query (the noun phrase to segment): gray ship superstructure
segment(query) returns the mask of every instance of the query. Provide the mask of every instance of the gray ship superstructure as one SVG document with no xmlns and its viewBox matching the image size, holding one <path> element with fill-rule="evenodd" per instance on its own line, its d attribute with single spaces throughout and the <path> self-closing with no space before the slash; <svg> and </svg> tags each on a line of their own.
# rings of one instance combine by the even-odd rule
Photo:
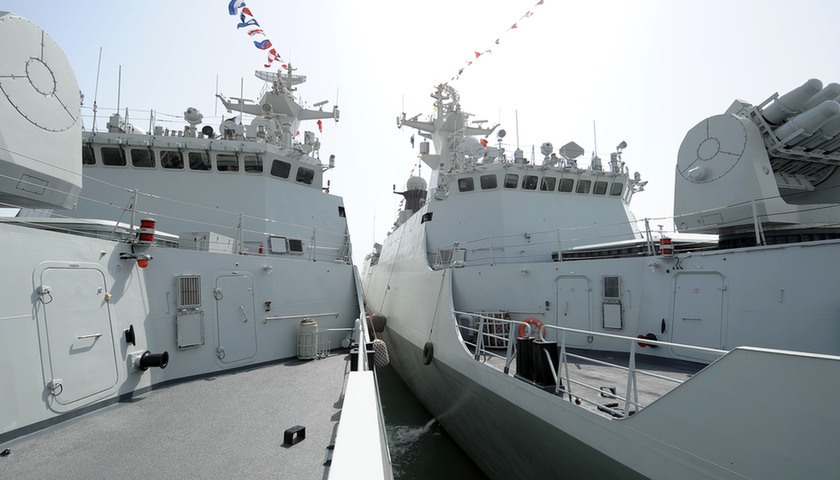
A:
<svg viewBox="0 0 840 480">
<path fill-rule="evenodd" d="M 584 165 L 582 148 L 572 142 L 556 150 L 550 142 L 541 145 L 542 160 L 528 160 L 519 148 L 509 157 L 504 150 L 504 131 L 471 122 L 452 86 L 442 84 L 435 89 L 435 114 L 425 121 L 403 116 L 397 120 L 431 141 L 420 144 L 421 159 L 432 169 L 428 190 L 424 179 L 411 179 L 404 193 L 406 205 L 388 236 L 366 258 L 363 279 L 366 307 L 389 344 L 392 364 L 411 389 L 478 465 L 492 478 L 776 478 L 832 476 L 840 466 L 830 447 L 840 416 L 815 401 L 794 401 L 789 397 L 834 398 L 839 388 L 829 380 L 840 373 L 840 303 L 832 291 L 840 250 L 840 174 L 836 173 L 840 152 L 840 86 L 812 80 L 787 95 L 774 95 L 757 106 L 738 100 L 723 113 L 704 120 L 688 132 L 677 158 L 674 233 L 635 218 L 628 204 L 647 184 L 638 173 L 631 174 L 622 157 L 628 144 L 622 141 L 606 162 L 595 155 Z"/>
<path fill-rule="evenodd" d="M 5 207 L 22 208 L 20 215 L 0 221 L 4 286 L 0 322 L 0 441 L 6 449 L 0 469 L 10 475 L 67 476 L 128 476 L 310 475 L 352 478 L 361 461 L 379 478 L 390 478 L 390 465 L 372 369 L 366 354 L 367 336 L 342 199 L 325 191 L 322 173 L 333 165 L 319 159 L 319 142 L 313 132 L 294 135 L 305 120 L 338 119 L 338 112 L 302 108 L 294 98 L 294 87 L 306 79 L 287 68 L 286 74 L 257 74 L 269 83 L 258 104 L 220 99 L 232 114 L 217 129 L 205 124 L 196 108 L 186 109 L 184 129 L 140 131 L 116 113 L 109 118 L 107 132 L 82 131 L 80 92 L 72 68 L 58 45 L 36 25 L 12 13 L 0 13 L 0 38 L 7 47 L 0 56 L 0 199 Z M 144 445 L 153 446 L 155 462 L 139 462 L 133 457 Z M 103 409 L 126 423 L 118 425 L 99 414 Z M 146 411 L 138 405 L 165 405 L 165 411 Z M 253 116 L 249 126 L 242 125 L 241 115 Z M 78 445 L 85 455 L 68 455 Z M 298 359 L 318 359 L 319 366 Z"/>
</svg>

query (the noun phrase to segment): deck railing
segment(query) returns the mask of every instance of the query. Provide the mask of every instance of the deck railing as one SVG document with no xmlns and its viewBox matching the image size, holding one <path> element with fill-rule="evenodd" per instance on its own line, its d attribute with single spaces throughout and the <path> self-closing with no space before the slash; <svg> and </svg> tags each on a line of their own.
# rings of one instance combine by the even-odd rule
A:
<svg viewBox="0 0 840 480">
<path fill-rule="evenodd" d="M 646 218 L 623 223 L 560 227 L 544 230 L 481 236 L 473 238 L 460 238 L 451 243 L 428 245 L 427 258 L 432 269 L 458 268 L 468 266 L 491 265 L 525 262 L 544 262 L 599 258 L 608 258 L 657 255 L 660 238 L 667 237 L 673 240 L 673 252 L 712 250 L 718 248 L 718 236 L 709 234 L 682 234 L 674 228 L 683 217 L 717 214 L 719 208 L 685 213 L 678 217 Z M 753 227 L 754 238 L 731 238 L 724 244 L 730 247 L 760 246 L 769 244 L 765 230 L 770 223 L 777 222 L 787 223 L 785 216 L 799 214 L 801 206 L 791 206 L 789 210 L 767 213 L 767 203 L 778 201 L 781 197 L 771 196 L 737 203 L 725 206 L 733 211 L 740 211 L 747 217 L 731 219 L 732 223 L 749 220 Z M 808 229 L 815 230 L 812 235 L 801 235 L 801 240 L 792 240 L 799 233 L 780 231 L 791 236 L 781 235 L 776 243 L 836 238 L 836 234 L 823 232 L 840 228 L 840 223 L 833 221 L 817 224 L 808 224 Z M 836 203 L 815 206 L 808 211 L 840 209 Z M 721 223 L 721 230 L 727 225 Z"/>
<path fill-rule="evenodd" d="M 143 192 L 115 187 L 124 191 L 126 200 L 124 205 L 114 205 L 79 195 L 76 199 L 83 199 L 105 207 L 113 213 L 93 222 L 64 215 L 58 210 L 52 212 L 53 223 L 45 217 L 31 216 L 15 217 L 14 221 L 37 228 L 123 242 L 131 242 L 138 230 L 141 219 L 151 218 L 175 221 L 182 232 L 199 232 L 212 234 L 190 242 L 188 246 L 179 244 L 178 232 L 155 232 L 155 245 L 162 247 L 176 247 L 243 255 L 256 255 L 275 256 L 268 246 L 273 236 L 299 240 L 300 250 L 289 249 L 281 255 L 313 261 L 331 261 L 350 264 L 352 251 L 349 234 L 312 226 L 296 224 L 247 215 L 242 212 L 232 212 L 160 197 Z M 172 210 L 149 210 L 146 200 L 151 198 L 169 203 Z M 189 212 L 201 212 L 211 210 L 216 218 L 211 222 L 192 219 Z M 0 208 L 22 208 L 14 203 L 0 202 Z M 259 230 L 247 227 L 253 225 L 271 230 Z"/>
<path fill-rule="evenodd" d="M 476 360 L 512 376 L 511 367 L 517 359 L 517 341 L 521 330 L 526 338 L 535 335 L 537 339 L 543 339 L 547 330 L 556 331 L 558 342 L 544 342 L 550 347 L 556 344 L 558 355 L 556 366 L 549 349 L 539 349 L 545 356 L 545 363 L 535 358 L 534 362 L 539 361 L 549 370 L 552 382 L 548 384 L 534 383 L 536 388 L 542 388 L 579 405 L 585 403 L 617 418 L 624 418 L 639 411 L 669 391 L 685 381 L 650 368 L 640 368 L 637 363 L 640 345 L 672 348 L 696 358 L 703 357 L 707 358 L 706 362 L 693 364 L 692 373 L 706 364 L 728 352 L 724 350 L 611 334 L 549 325 L 536 326 L 531 323 L 505 318 L 501 315 L 495 314 L 454 311 L 462 340 Z M 616 389 L 593 384 L 582 377 L 571 374 L 570 364 L 588 364 L 623 373 L 625 383 L 623 396 Z M 595 354 L 569 346 L 569 336 L 582 334 L 593 339 L 599 338 L 610 341 L 611 350 L 616 352 L 615 357 L 627 355 L 627 365 L 601 359 Z M 658 380 L 656 389 L 645 389 L 646 402 L 640 401 L 638 384 L 647 379 Z M 605 398 L 616 402 L 605 405 L 596 400 Z M 505 324 L 504 332 L 500 335 L 498 325 Z M 473 326 L 469 325 L 469 318 L 473 319 Z M 620 409 L 618 402 L 624 403 Z"/>
<path fill-rule="evenodd" d="M 600 257 L 604 258 L 657 255 L 659 238 L 680 236 L 674 231 L 660 229 L 656 231 L 651 230 L 651 222 L 669 223 L 671 219 L 644 219 L 630 225 L 603 225 L 569 228 L 563 228 L 498 236 L 491 236 L 459 241 L 427 251 L 428 262 L 433 269 L 456 268 L 467 266 L 488 265 L 523 262 L 548 262 Z M 684 240 L 679 241 L 693 251 L 715 248 L 717 237 L 712 235 L 693 235 L 690 241 Z"/>
</svg>

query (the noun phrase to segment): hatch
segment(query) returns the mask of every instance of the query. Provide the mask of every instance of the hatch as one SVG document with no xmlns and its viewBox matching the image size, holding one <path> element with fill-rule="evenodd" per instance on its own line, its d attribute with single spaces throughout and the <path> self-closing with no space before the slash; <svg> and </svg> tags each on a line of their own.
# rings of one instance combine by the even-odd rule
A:
<svg viewBox="0 0 840 480">
<path fill-rule="evenodd" d="M 555 312 L 558 326 L 563 327 L 584 330 L 591 330 L 590 307 L 590 283 L 588 278 L 584 276 L 560 276 L 555 281 L 557 294 Z M 586 335 L 581 334 L 567 333 L 566 345 L 579 348 L 587 348 L 591 346 L 589 339 Z"/>
<path fill-rule="evenodd" d="M 256 356 L 257 351 L 255 314 L 253 292 L 253 282 L 250 277 L 242 275 L 222 275 L 217 278 L 213 293 L 216 303 L 218 335 L 217 356 L 222 363 L 227 364 L 245 361 Z"/>
<path fill-rule="evenodd" d="M 687 272 L 678 274 L 675 279 L 673 328 L 673 342 L 712 348 L 722 348 L 723 304 L 724 282 L 723 276 L 715 272 L 705 272 L 701 273 Z M 707 356 L 691 351 L 674 348 L 674 353 L 679 356 L 702 360 L 710 360 Z"/>
<path fill-rule="evenodd" d="M 97 265 L 47 263 L 41 266 L 35 275 L 37 296 L 36 307 L 38 322 L 44 333 L 41 337 L 41 353 L 47 391 L 52 395 L 51 408 L 57 411 L 65 411 L 96 400 L 116 385 L 119 377 L 105 275 Z"/>
</svg>

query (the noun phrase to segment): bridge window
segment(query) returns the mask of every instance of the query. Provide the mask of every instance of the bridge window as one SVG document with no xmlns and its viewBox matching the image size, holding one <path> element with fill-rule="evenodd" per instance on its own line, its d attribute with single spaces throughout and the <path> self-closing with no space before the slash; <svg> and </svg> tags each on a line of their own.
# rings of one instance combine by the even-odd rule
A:
<svg viewBox="0 0 840 480">
<path fill-rule="evenodd" d="M 132 164 L 134 167 L 149 168 L 155 168 L 155 161 L 153 151 L 150 149 L 146 148 L 144 149 L 131 149 L 131 154 Z"/>
<path fill-rule="evenodd" d="M 606 194 L 607 190 L 608 182 L 604 181 L 596 181 L 594 184 L 593 193 L 596 195 L 602 195 Z"/>
<path fill-rule="evenodd" d="M 197 152 L 189 152 L 188 156 L 190 169 L 192 170 L 205 171 L 209 171 L 211 167 L 210 159 L 208 153 L 203 151 Z"/>
<path fill-rule="evenodd" d="M 458 178 L 458 187 L 460 192 L 474 191 L 474 181 L 472 177 Z"/>
<path fill-rule="evenodd" d="M 516 174 L 506 174 L 505 177 L 504 187 L 509 189 L 513 189 L 517 188 L 519 176 Z"/>
<path fill-rule="evenodd" d="M 588 194 L 590 190 L 591 184 L 592 182 L 589 180 L 580 180 L 577 185 L 576 192 L 576 193 L 581 194 Z"/>
<path fill-rule="evenodd" d="M 540 186 L 540 190 L 545 191 L 554 191 L 556 184 L 557 179 L 554 177 L 543 177 Z"/>
<path fill-rule="evenodd" d="M 263 165 L 262 158 L 258 155 L 244 155 L 244 169 L 246 173 L 263 173 Z"/>
<path fill-rule="evenodd" d="M 568 178 L 564 178 L 560 179 L 559 187 L 559 191 L 562 192 L 571 192 L 573 191 L 574 183 L 574 179 Z"/>
<path fill-rule="evenodd" d="M 495 174 L 484 175 L 480 176 L 480 185 L 482 190 L 493 189 L 497 188 L 497 178 Z"/>
<path fill-rule="evenodd" d="M 114 166 L 127 166 L 124 149 L 118 147 L 102 147 L 101 152 L 103 165 Z"/>
<path fill-rule="evenodd" d="M 83 165 L 92 165 L 96 163 L 95 158 L 94 150 L 90 144 L 82 144 L 82 161 Z"/>
<path fill-rule="evenodd" d="M 166 169 L 183 169 L 184 165 L 183 158 L 180 151 L 165 150 L 160 152 L 160 159 L 162 167 Z"/>
<path fill-rule="evenodd" d="M 218 154 L 216 158 L 217 170 L 225 172 L 239 172 L 239 166 L 237 158 L 235 154 Z"/>
<path fill-rule="evenodd" d="M 283 161 L 275 159 L 272 164 L 270 172 L 271 175 L 282 178 L 289 178 L 291 166 L 288 162 Z"/>
<path fill-rule="evenodd" d="M 615 182 L 611 184 L 610 191 L 610 195 L 613 196 L 620 196 L 622 193 L 623 187 L 623 183 L 619 182 Z"/>
<path fill-rule="evenodd" d="M 313 183 L 314 176 L 315 174 L 314 170 L 302 167 L 299 167 L 297 171 L 296 178 L 296 182 L 303 183 L 309 185 Z"/>
<path fill-rule="evenodd" d="M 523 175 L 522 187 L 523 189 L 532 190 L 536 190 L 538 182 L 538 177 L 534 175 Z"/>
</svg>

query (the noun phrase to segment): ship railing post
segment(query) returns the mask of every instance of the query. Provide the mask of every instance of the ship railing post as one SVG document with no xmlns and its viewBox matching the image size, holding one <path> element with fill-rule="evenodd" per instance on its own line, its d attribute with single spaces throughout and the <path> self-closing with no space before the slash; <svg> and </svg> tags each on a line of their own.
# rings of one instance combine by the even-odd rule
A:
<svg viewBox="0 0 840 480">
<path fill-rule="evenodd" d="M 572 401 L 571 396 L 571 386 L 569 370 L 566 355 L 566 331 L 564 328 L 561 332 L 560 363 L 559 367 L 562 372 L 565 368 L 565 380 L 564 389 L 569 395 L 569 400 Z M 555 393 L 560 393 L 560 381 L 555 386 Z M 558 372 L 559 377 L 560 372 Z"/>
<path fill-rule="evenodd" d="M 240 210 L 238 223 L 236 229 L 236 233 L 235 248 L 238 254 L 243 254 L 243 232 L 244 212 Z"/>
<path fill-rule="evenodd" d="M 484 327 L 484 319 L 485 321 L 484 315 L 479 315 L 478 338 L 476 343 L 475 360 L 479 360 L 482 349 L 483 351 Z"/>
<path fill-rule="evenodd" d="M 655 252 L 653 244 L 652 235 L 650 229 L 649 219 L 645 217 L 644 221 L 645 229 L 646 241 L 647 255 L 651 256 L 655 255 Z"/>
<path fill-rule="evenodd" d="M 562 261 L 562 239 L 561 234 L 559 226 L 556 230 L 558 246 L 558 261 Z"/>
<path fill-rule="evenodd" d="M 555 393 L 559 393 L 560 376 L 561 372 L 559 370 L 559 365 L 556 371 L 552 360 L 551 355 L 547 349 L 543 351 L 547 359 L 551 373 L 555 383 Z"/>
<path fill-rule="evenodd" d="M 514 347 L 514 343 L 516 338 L 516 333 L 517 329 L 514 327 L 515 323 L 509 322 L 509 334 L 505 365 L 504 370 L 504 374 L 509 374 L 510 365 L 516 352 Z"/>
<path fill-rule="evenodd" d="M 751 199 L 751 205 L 753 217 L 755 234 L 756 238 L 756 244 L 761 246 L 766 245 L 766 241 L 761 223 L 758 218 L 757 205 L 755 199 Z"/>
<path fill-rule="evenodd" d="M 130 237 L 133 243 L 135 236 L 135 219 L 136 207 L 139 193 L 137 189 L 134 189 L 132 203 L 130 209 Z"/>
<path fill-rule="evenodd" d="M 629 359 L 627 383 L 625 395 L 624 417 L 628 416 L 631 394 L 632 391 L 634 395 L 634 403 L 638 405 L 638 397 L 636 381 L 636 375 L 635 358 L 637 342 L 631 340 Z"/>
</svg>

